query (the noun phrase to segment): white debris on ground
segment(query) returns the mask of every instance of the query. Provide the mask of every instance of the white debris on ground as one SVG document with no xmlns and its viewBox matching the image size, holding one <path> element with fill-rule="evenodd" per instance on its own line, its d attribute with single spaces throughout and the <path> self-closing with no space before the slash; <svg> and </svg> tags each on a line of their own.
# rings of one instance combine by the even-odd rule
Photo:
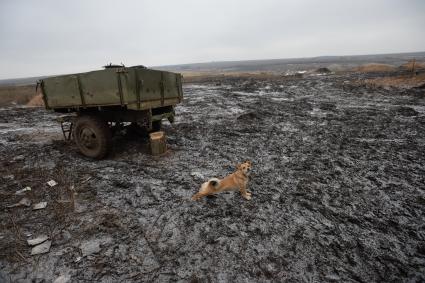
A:
<svg viewBox="0 0 425 283">
<path fill-rule="evenodd" d="M 93 240 L 91 241 L 87 241 L 81 244 L 80 247 L 83 257 L 93 254 L 97 253 L 101 250 L 99 241 Z"/>
<path fill-rule="evenodd" d="M 51 180 L 46 183 L 51 187 L 53 187 L 56 186 L 58 184 L 55 180 Z"/>
<path fill-rule="evenodd" d="M 35 255 L 42 254 L 49 252 L 51 245 L 52 241 L 48 240 L 50 241 L 46 241 L 41 244 L 38 245 L 31 249 L 31 255 Z"/>
<path fill-rule="evenodd" d="M 47 239 L 48 241 L 48 236 L 46 235 L 41 235 L 36 238 L 27 240 L 28 245 L 33 246 L 40 244 L 46 241 Z"/>
<path fill-rule="evenodd" d="M 71 276 L 69 275 L 62 275 L 58 277 L 52 282 L 55 283 L 65 283 L 70 282 L 71 278 Z"/>
<path fill-rule="evenodd" d="M 27 198 L 22 198 L 18 203 L 7 206 L 9 208 L 24 206 L 27 207 L 31 206 L 31 201 Z"/>
<path fill-rule="evenodd" d="M 46 208 L 47 204 L 47 202 L 40 202 L 38 203 L 33 205 L 33 210 L 37 210 Z"/>
<path fill-rule="evenodd" d="M 200 172 L 196 171 L 192 171 L 191 173 L 191 177 L 192 176 L 197 179 L 202 180 L 205 178 L 203 174 Z"/>
<path fill-rule="evenodd" d="M 31 187 L 28 186 L 24 188 L 15 192 L 15 195 L 20 195 L 28 191 L 31 191 Z"/>
</svg>

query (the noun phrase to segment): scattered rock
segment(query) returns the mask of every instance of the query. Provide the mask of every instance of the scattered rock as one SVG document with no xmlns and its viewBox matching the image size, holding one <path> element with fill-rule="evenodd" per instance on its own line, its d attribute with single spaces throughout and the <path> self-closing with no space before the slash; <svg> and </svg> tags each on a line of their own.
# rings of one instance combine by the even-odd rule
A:
<svg viewBox="0 0 425 283">
<path fill-rule="evenodd" d="M 75 200 L 74 205 L 74 212 L 79 213 L 85 212 L 87 209 L 87 205 L 81 201 L 77 200 Z"/>
<path fill-rule="evenodd" d="M 55 180 L 51 180 L 46 183 L 51 187 L 53 187 L 56 186 L 58 184 Z"/>
<path fill-rule="evenodd" d="M 409 117 L 413 116 L 417 116 L 418 114 L 418 112 L 412 108 L 411 107 L 407 107 L 403 106 L 397 109 L 397 111 L 400 115 Z"/>
<path fill-rule="evenodd" d="M 23 189 L 19 190 L 15 192 L 15 195 L 20 195 L 26 192 L 27 191 L 31 191 L 31 187 L 28 186 Z"/>
<path fill-rule="evenodd" d="M 49 252 L 51 245 L 52 242 L 50 241 L 45 241 L 45 242 L 41 244 L 34 247 L 31 252 L 31 255 L 35 255 L 42 254 Z"/>
<path fill-rule="evenodd" d="M 87 241 L 81 244 L 80 247 L 83 257 L 93 254 L 97 253 L 101 250 L 100 246 L 99 241 L 95 240 L 90 240 L 92 241 Z"/>
<path fill-rule="evenodd" d="M 135 191 L 137 196 L 140 197 L 141 197 L 143 189 L 141 187 L 137 187 Z"/>
<path fill-rule="evenodd" d="M 40 244 L 46 241 L 47 239 L 48 241 L 48 236 L 46 235 L 41 235 L 36 238 L 27 240 L 28 245 L 33 246 Z"/>
<path fill-rule="evenodd" d="M 341 279 L 338 275 L 334 274 L 329 274 L 331 275 L 326 275 L 325 278 L 329 281 L 336 282 L 340 282 L 341 280 Z"/>
<path fill-rule="evenodd" d="M 17 203 L 12 205 L 6 206 L 9 208 L 24 206 L 28 207 L 31 206 L 31 202 L 28 198 L 24 198 L 22 199 Z"/>
<path fill-rule="evenodd" d="M 8 274 L 4 271 L 0 270 L 0 282 L 4 283 L 8 283 L 12 282 L 10 281 L 10 277 L 9 274 Z"/>
<path fill-rule="evenodd" d="M 58 245 L 62 245 L 70 241 L 72 237 L 69 231 L 65 230 L 62 231 L 62 232 L 57 235 L 58 236 L 54 238 L 56 244 Z"/>
<path fill-rule="evenodd" d="M 12 159 L 15 161 L 21 161 L 25 159 L 25 157 L 23 155 L 19 155 L 15 157 Z"/>
<path fill-rule="evenodd" d="M 204 176 L 202 173 L 195 171 L 193 171 L 189 174 L 191 174 L 191 176 L 195 178 L 195 179 L 204 180 L 205 177 Z"/>
<path fill-rule="evenodd" d="M 70 275 L 62 275 L 58 277 L 52 282 L 55 283 L 66 283 L 70 281 L 71 277 Z"/>
<path fill-rule="evenodd" d="M 47 204 L 47 202 L 41 202 L 39 203 L 35 204 L 34 203 L 33 210 L 37 210 L 46 208 Z"/>
<path fill-rule="evenodd" d="M 15 176 L 11 174 L 9 175 L 7 175 L 3 176 L 3 179 L 10 180 L 14 180 L 15 178 Z"/>
</svg>

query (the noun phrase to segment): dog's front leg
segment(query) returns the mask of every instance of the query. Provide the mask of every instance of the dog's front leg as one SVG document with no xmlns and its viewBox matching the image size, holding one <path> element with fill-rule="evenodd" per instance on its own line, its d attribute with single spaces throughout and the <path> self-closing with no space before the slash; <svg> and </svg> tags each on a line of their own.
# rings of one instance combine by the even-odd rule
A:
<svg viewBox="0 0 425 283">
<path fill-rule="evenodd" d="M 242 196 L 244 198 L 247 200 L 251 200 L 251 193 L 247 191 L 246 187 L 248 187 L 244 184 L 240 186 L 240 189 L 239 189 Z"/>
</svg>

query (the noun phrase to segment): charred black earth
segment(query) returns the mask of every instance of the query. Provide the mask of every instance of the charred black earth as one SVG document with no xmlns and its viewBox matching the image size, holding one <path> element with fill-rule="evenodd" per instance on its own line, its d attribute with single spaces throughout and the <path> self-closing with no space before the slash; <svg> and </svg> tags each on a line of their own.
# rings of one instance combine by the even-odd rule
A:
<svg viewBox="0 0 425 283">
<path fill-rule="evenodd" d="M 376 282 L 417 282 L 425 280 L 425 100 L 423 89 L 373 89 L 353 83 L 354 76 L 327 75 L 280 80 L 227 79 L 210 83 L 185 85 L 185 102 L 176 109 L 177 119 L 174 125 L 164 124 L 170 150 L 162 157 L 150 157 L 145 139 L 122 133 L 114 138 L 114 150 L 107 160 L 92 161 L 76 153 L 74 145 L 62 141 L 60 127 L 53 120 L 55 115 L 43 109 L 15 107 L 0 109 L 0 158 L 1 162 L 0 207 L 0 282 L 51 282 L 60 277 L 61 282 L 164 282 L 171 281 L 194 282 Z M 227 193 L 195 202 L 188 200 L 209 177 L 222 177 L 233 172 L 236 162 L 252 159 L 254 171 L 249 186 L 254 199 L 246 201 L 236 193 Z M 25 240 L 46 234 L 52 242 L 49 253 L 32 256 Z M 6 208 L 20 201 L 24 196 L 33 203 L 48 201 L 46 209 L 34 210 L 30 207 Z M 33 188 L 19 196 L 14 193 L 27 186 Z M 52 188 L 45 183 L 52 179 L 59 183 Z"/>
</svg>

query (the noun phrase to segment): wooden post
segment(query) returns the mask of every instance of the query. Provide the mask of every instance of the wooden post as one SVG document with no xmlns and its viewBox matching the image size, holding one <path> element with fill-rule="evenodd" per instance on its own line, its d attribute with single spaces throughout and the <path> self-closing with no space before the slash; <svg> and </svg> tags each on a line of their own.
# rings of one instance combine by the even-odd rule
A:
<svg viewBox="0 0 425 283">
<path fill-rule="evenodd" d="M 154 155 L 159 155 L 165 153 L 167 149 L 166 143 L 166 139 L 165 134 L 163 131 L 158 131 L 160 132 L 155 132 L 150 134 L 150 142 L 151 154 Z"/>
<path fill-rule="evenodd" d="M 417 75 L 415 73 L 415 62 L 416 64 L 415 59 L 413 59 L 412 66 L 412 76 L 413 76 Z"/>
</svg>

